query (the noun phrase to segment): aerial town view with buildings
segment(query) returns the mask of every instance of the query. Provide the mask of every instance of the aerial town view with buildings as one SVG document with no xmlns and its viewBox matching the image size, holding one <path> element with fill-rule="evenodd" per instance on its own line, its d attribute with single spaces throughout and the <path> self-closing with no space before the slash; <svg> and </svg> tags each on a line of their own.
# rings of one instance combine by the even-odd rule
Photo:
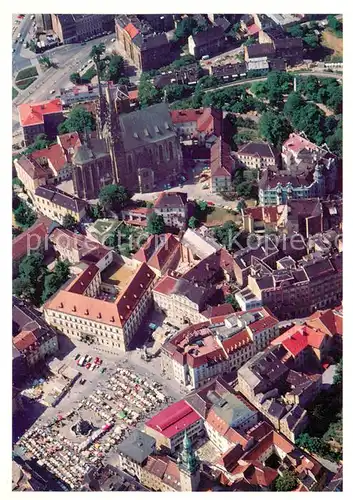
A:
<svg viewBox="0 0 353 500">
<path fill-rule="evenodd" d="M 170 492 L 231 491 L 284 492 L 343 491 L 342 362 L 343 325 L 342 284 L 343 235 L 342 170 L 343 15 L 337 14 L 252 14 L 13 14 L 12 19 L 12 420 L 12 490 L 17 491 L 146 491 Z"/>
</svg>

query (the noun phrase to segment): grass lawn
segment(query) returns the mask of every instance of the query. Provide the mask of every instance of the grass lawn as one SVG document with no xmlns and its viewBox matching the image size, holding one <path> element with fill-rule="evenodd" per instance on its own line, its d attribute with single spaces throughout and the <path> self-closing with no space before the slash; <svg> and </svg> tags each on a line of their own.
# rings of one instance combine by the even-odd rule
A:
<svg viewBox="0 0 353 500">
<path fill-rule="evenodd" d="M 205 224 L 208 226 L 215 226 L 224 224 L 226 221 L 231 220 L 235 222 L 236 223 L 240 223 L 241 221 L 241 217 L 240 215 L 229 212 L 225 209 L 220 208 L 216 207 L 212 212 L 208 214 L 206 220 Z M 224 203 L 227 204 L 226 200 Z"/>
<path fill-rule="evenodd" d="M 38 76 L 38 73 L 36 67 L 32 66 L 19 71 L 19 72 L 16 77 L 16 83 L 22 80 L 24 80 L 28 78 Z"/>
<path fill-rule="evenodd" d="M 15 99 L 17 97 L 18 93 L 17 89 L 13 87 L 12 88 L 12 99 Z"/>
<path fill-rule="evenodd" d="M 81 79 L 85 81 L 91 81 L 93 77 L 97 74 L 95 66 L 92 66 L 86 70 L 81 76 Z"/>
<path fill-rule="evenodd" d="M 343 58 L 343 38 L 340 38 L 335 35 L 330 29 L 325 29 L 322 34 L 322 45 L 323 45 L 334 51 L 334 52 L 331 57 L 338 58 Z"/>
<path fill-rule="evenodd" d="M 36 79 L 36 77 L 30 77 L 32 78 L 27 78 L 23 80 L 16 82 L 17 87 L 21 90 L 24 90 L 30 86 Z"/>
</svg>

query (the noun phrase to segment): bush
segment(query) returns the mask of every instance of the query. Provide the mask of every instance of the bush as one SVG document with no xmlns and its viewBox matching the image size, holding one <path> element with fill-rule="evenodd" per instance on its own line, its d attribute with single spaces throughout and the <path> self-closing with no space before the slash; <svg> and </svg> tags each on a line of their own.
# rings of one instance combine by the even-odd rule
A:
<svg viewBox="0 0 353 500">
<path fill-rule="evenodd" d="M 19 72 L 16 77 L 16 80 L 15 78 L 16 83 L 27 78 L 38 76 L 38 73 L 36 67 L 32 66 L 19 71 Z"/>
<path fill-rule="evenodd" d="M 93 77 L 97 75 L 96 67 L 93 65 L 85 71 L 81 77 L 81 81 L 84 82 L 89 82 L 91 81 Z"/>
</svg>

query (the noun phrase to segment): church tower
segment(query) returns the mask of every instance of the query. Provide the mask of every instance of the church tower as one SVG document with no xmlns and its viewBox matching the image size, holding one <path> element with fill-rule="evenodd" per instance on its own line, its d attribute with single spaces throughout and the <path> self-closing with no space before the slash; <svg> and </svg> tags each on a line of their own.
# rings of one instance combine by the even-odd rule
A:
<svg viewBox="0 0 353 500">
<path fill-rule="evenodd" d="M 108 148 L 111 159 L 113 179 L 115 183 L 119 183 L 121 179 L 121 172 L 125 172 L 125 156 L 120 125 L 119 115 L 124 109 L 125 102 L 120 98 L 119 94 L 112 96 L 113 90 L 108 81 L 104 93 L 101 93 L 97 116 L 97 126 L 99 137 L 105 140 Z"/>
<path fill-rule="evenodd" d="M 178 460 L 179 464 L 180 476 L 180 483 L 181 491 L 196 491 L 199 485 L 200 479 L 200 473 L 199 464 L 192 445 L 191 441 L 185 432 L 183 443 L 183 449 Z"/>
</svg>

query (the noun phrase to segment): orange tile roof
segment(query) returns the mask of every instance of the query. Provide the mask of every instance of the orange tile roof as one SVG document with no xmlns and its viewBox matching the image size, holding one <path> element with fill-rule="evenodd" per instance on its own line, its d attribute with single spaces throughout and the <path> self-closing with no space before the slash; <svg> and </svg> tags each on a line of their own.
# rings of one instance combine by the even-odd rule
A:
<svg viewBox="0 0 353 500">
<path fill-rule="evenodd" d="M 44 309 L 48 310 L 52 310 L 89 320 L 114 326 L 123 327 L 149 286 L 152 284 L 156 274 L 143 262 L 131 280 L 118 296 L 115 302 L 109 302 L 95 298 L 73 293 L 67 290 L 62 290 L 45 304 Z"/>
<path fill-rule="evenodd" d="M 343 335 L 343 316 L 339 312 L 329 309 L 325 311 L 317 311 L 310 316 L 306 321 L 306 324 L 312 328 L 320 330 L 325 333 L 331 336 L 338 334 L 339 335 Z"/>
<path fill-rule="evenodd" d="M 137 100 L 138 98 L 138 89 L 130 91 L 128 93 L 129 100 Z"/>
<path fill-rule="evenodd" d="M 124 28 L 126 32 L 130 35 L 131 39 L 132 39 L 140 33 L 140 31 L 131 23 L 130 23 Z"/>
<path fill-rule="evenodd" d="M 62 113 L 63 109 L 62 106 L 61 99 L 52 99 L 54 100 L 45 101 L 38 103 L 25 103 L 18 106 L 19 115 L 21 127 L 28 126 L 38 125 L 44 123 L 44 115 L 48 114 L 57 113 Z"/>
</svg>

